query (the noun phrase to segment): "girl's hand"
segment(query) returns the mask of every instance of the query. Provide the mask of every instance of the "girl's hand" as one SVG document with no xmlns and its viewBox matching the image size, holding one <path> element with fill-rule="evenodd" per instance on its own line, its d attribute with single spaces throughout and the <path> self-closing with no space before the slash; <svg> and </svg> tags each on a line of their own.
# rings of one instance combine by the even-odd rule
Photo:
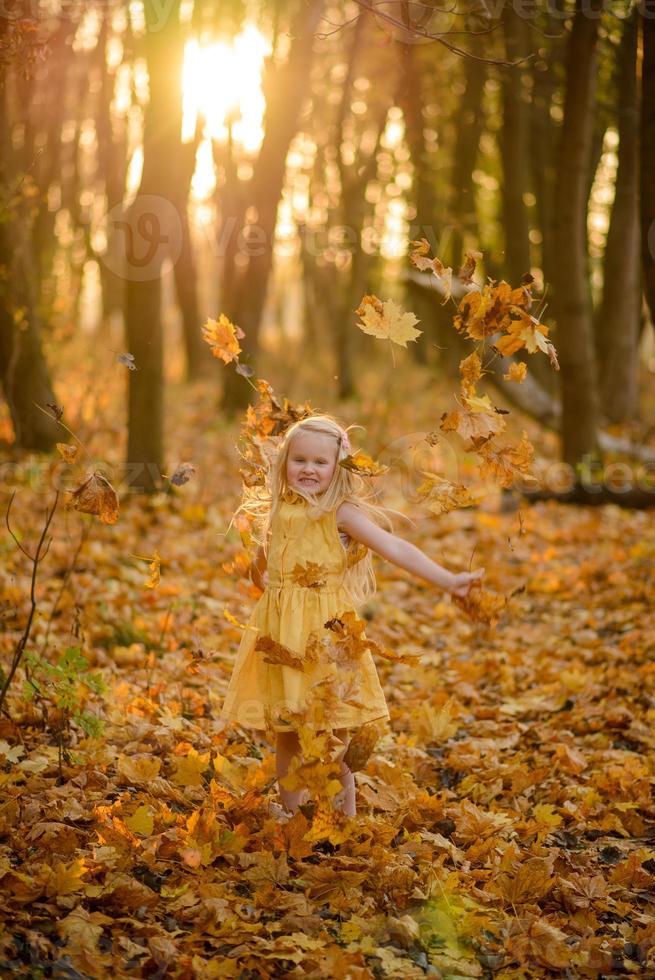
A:
<svg viewBox="0 0 655 980">
<path fill-rule="evenodd" d="M 446 590 L 452 595 L 464 598 L 469 592 L 472 582 L 482 577 L 485 573 L 485 569 L 483 568 L 471 573 L 459 573 L 453 574 L 451 586 Z"/>
</svg>

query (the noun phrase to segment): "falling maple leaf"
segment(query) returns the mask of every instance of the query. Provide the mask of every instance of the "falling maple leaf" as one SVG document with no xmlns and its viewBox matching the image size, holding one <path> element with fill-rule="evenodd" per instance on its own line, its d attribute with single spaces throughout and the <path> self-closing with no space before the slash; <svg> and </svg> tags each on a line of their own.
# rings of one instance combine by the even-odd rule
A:
<svg viewBox="0 0 655 980">
<path fill-rule="evenodd" d="M 236 325 L 231 322 L 227 316 L 220 314 L 218 320 L 208 318 L 202 328 L 202 337 L 209 345 L 213 356 L 227 364 L 237 359 L 242 350 L 237 340 L 245 338 L 245 333 Z"/>
<path fill-rule="evenodd" d="M 177 486 L 187 483 L 191 477 L 196 471 L 194 465 L 188 462 L 179 463 L 170 479 L 171 483 Z"/>
<path fill-rule="evenodd" d="M 410 243 L 414 250 L 410 254 L 410 261 L 421 271 L 431 271 L 440 281 L 440 287 L 444 294 L 444 299 L 441 305 L 445 305 L 451 297 L 452 285 L 452 268 L 446 266 L 436 257 L 431 259 L 426 257 L 431 247 L 426 239 L 421 239 Z"/>
<path fill-rule="evenodd" d="M 78 446 L 73 444 L 57 443 L 56 447 L 63 459 L 67 462 L 71 463 L 76 462 L 79 450 Z"/>
<path fill-rule="evenodd" d="M 482 375 L 482 367 L 480 358 L 477 352 L 475 351 L 466 358 L 460 361 L 459 368 L 461 379 L 461 387 L 463 395 L 472 396 L 475 392 L 475 385 Z"/>
<path fill-rule="evenodd" d="M 380 739 L 380 727 L 374 723 L 368 723 L 360 727 L 351 738 L 342 761 L 349 767 L 352 772 L 363 771 L 375 747 Z"/>
<path fill-rule="evenodd" d="M 477 498 L 473 497 L 469 489 L 461 484 L 456 484 L 436 474 L 426 472 L 422 472 L 424 480 L 416 489 L 417 494 L 423 499 L 429 510 L 436 514 L 446 513 L 460 508 L 477 505 L 479 502 Z"/>
<path fill-rule="evenodd" d="M 118 518 L 119 504 L 117 495 L 111 484 L 103 474 L 96 470 L 82 485 L 73 490 L 69 490 L 70 497 L 66 503 L 66 509 L 72 508 L 80 512 L 97 515 L 104 524 L 115 524 Z"/>
<path fill-rule="evenodd" d="M 464 399 L 467 408 L 461 412 L 457 410 L 441 415 L 440 428 L 444 431 L 455 431 L 461 438 L 475 446 L 479 445 L 506 429 L 506 424 L 501 415 L 494 412 L 493 408 L 485 395 L 485 400 L 480 399 L 476 400 L 469 398 Z"/>
<path fill-rule="evenodd" d="M 258 635 L 254 649 L 266 655 L 263 658 L 266 663 L 286 665 L 292 667 L 298 670 L 305 670 L 304 658 L 299 655 L 282 644 L 274 640 L 269 635 Z"/>
<path fill-rule="evenodd" d="M 412 312 L 404 313 L 400 305 L 390 298 L 383 302 L 373 295 L 365 295 L 355 313 L 361 318 L 361 322 L 357 324 L 363 332 L 381 339 L 387 339 L 401 346 L 406 347 L 408 341 L 414 341 L 423 332 L 415 329 L 414 324 L 420 322 Z"/>
<path fill-rule="evenodd" d="M 495 595 L 482 588 L 479 580 L 472 580 L 469 590 L 465 596 L 451 595 L 451 601 L 463 611 L 465 615 L 473 621 L 481 623 L 490 628 L 497 623 L 501 612 L 506 607 L 508 599 L 504 596 Z"/>
<path fill-rule="evenodd" d="M 527 365 L 523 362 L 512 362 L 509 367 L 508 371 L 503 376 L 503 380 L 514 381 L 521 384 L 525 380 L 527 372 Z"/>
<path fill-rule="evenodd" d="M 371 476 L 373 477 L 382 475 L 388 471 L 389 467 L 374 460 L 368 455 L 361 451 L 357 452 L 344 458 L 339 461 L 339 465 L 362 476 Z"/>
<path fill-rule="evenodd" d="M 534 454 L 534 448 L 527 438 L 527 434 L 524 429 L 518 445 L 495 448 L 485 443 L 476 446 L 477 455 L 480 461 L 480 473 L 482 477 L 489 476 L 499 483 L 502 487 L 511 487 L 518 478 L 536 483 L 536 479 L 532 474 Z"/>
<path fill-rule="evenodd" d="M 481 252 L 474 250 L 465 252 L 464 261 L 458 272 L 458 278 L 466 285 L 470 285 L 472 282 L 472 278 L 475 271 L 477 262 L 483 257 Z"/>
<path fill-rule="evenodd" d="M 113 351 L 116 355 L 116 360 L 125 366 L 130 370 L 134 371 L 138 369 L 136 365 L 134 355 L 128 352 L 119 352 Z"/>
</svg>

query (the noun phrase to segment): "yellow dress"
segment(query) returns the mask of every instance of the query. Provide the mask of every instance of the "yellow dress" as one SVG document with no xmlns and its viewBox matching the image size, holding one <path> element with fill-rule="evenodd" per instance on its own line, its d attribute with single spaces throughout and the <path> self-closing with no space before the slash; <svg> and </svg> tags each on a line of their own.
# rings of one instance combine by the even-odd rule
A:
<svg viewBox="0 0 655 980">
<path fill-rule="evenodd" d="M 220 715 L 221 720 L 234 721 L 244 727 L 268 731 L 289 731 L 296 727 L 303 716 L 307 717 L 320 681 L 333 676 L 339 681 L 336 664 L 306 663 L 303 669 L 266 661 L 267 652 L 255 649 L 259 637 L 269 637 L 302 659 L 311 631 L 318 631 L 319 638 L 334 638 L 334 633 L 324 628 L 325 623 L 347 611 L 355 612 L 351 595 L 344 582 L 348 556 L 340 538 L 334 511 L 313 519 L 307 515 L 308 505 L 304 498 L 288 487 L 272 520 L 268 560 L 268 582 L 253 611 L 244 631 Z M 326 728 L 355 728 L 371 721 L 389 719 L 389 711 L 370 650 L 366 649 L 356 660 L 355 690 L 353 695 L 352 673 L 348 698 L 335 704 L 334 699 Z"/>
</svg>

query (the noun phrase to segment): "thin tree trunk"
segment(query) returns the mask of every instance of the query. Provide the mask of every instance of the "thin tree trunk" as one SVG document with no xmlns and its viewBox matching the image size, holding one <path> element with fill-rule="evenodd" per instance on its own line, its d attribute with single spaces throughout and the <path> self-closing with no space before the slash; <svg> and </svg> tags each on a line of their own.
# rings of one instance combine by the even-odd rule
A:
<svg viewBox="0 0 655 980">
<path fill-rule="evenodd" d="M 617 55 L 619 80 L 618 87 L 618 122 L 619 144 L 615 192 L 604 258 L 603 296 L 596 325 L 596 339 L 603 412 L 609 421 L 616 423 L 634 418 L 638 410 L 638 346 L 641 312 L 640 240 L 638 190 L 638 134 L 637 47 L 638 21 L 636 11 L 624 23 L 622 40 Z"/>
<path fill-rule="evenodd" d="M 538 62 L 533 69 L 533 82 L 531 116 L 531 138 L 530 143 L 532 179 L 536 200 L 536 210 L 539 230 L 542 238 L 541 249 L 541 266 L 544 284 L 549 284 L 552 280 L 552 270 L 554 262 L 554 226 L 556 209 L 554 205 L 555 177 L 555 151 L 558 142 L 560 126 L 553 121 L 550 112 L 556 87 L 556 80 L 553 72 L 545 62 Z M 559 56 L 559 44 L 555 53 Z"/>
<path fill-rule="evenodd" d="M 562 415 L 562 453 L 564 461 L 574 466 L 587 454 L 597 452 L 597 428 L 599 420 L 599 404 L 595 358 L 591 300 L 588 283 L 588 260 L 586 238 L 587 199 L 593 132 L 593 114 L 599 17 L 605 0 L 578 0 L 567 51 L 566 90 L 563 123 L 558 156 L 555 198 L 558 206 L 555 230 L 556 251 L 553 268 L 554 292 L 554 315 L 558 324 L 554 339 L 561 367 Z"/>
<path fill-rule="evenodd" d="M 178 174 L 181 115 L 181 80 L 183 45 L 179 22 L 180 0 L 175 0 L 164 27 L 157 30 L 149 29 L 159 21 L 153 0 L 145 3 L 147 25 L 145 47 L 149 78 L 149 101 L 145 112 L 143 142 L 143 170 L 139 191 L 126 216 L 126 322 L 127 341 L 137 369 L 129 374 L 127 471 L 126 480 L 133 490 L 151 493 L 160 489 L 163 460 L 163 338 L 161 312 L 161 266 L 168 252 L 176 262 L 181 238 L 181 226 L 178 213 L 173 203 Z"/>
<path fill-rule="evenodd" d="M 239 342 L 244 352 L 254 358 L 257 348 L 260 325 L 272 266 L 274 241 L 278 205 L 283 189 L 287 151 L 297 128 L 298 118 L 305 98 L 313 53 L 313 36 L 324 10 L 324 0 L 312 0 L 302 4 L 292 23 L 290 33 L 292 38 L 288 62 L 275 74 L 274 83 L 266 87 L 265 135 L 252 177 L 250 203 L 256 216 L 252 222 L 259 228 L 256 248 L 250 248 L 247 262 L 239 275 L 235 290 L 236 294 L 232 308 L 228 310 L 228 315 L 245 333 L 245 338 Z M 251 389 L 236 372 L 226 372 L 221 405 L 228 413 L 244 408 L 249 402 Z"/>
<path fill-rule="evenodd" d="M 655 20 L 651 3 L 647 16 L 641 16 L 643 45 L 641 115 L 641 245 L 645 292 L 652 322 L 655 323 Z"/>
<path fill-rule="evenodd" d="M 116 313 L 124 314 L 126 281 L 123 274 L 119 272 L 123 241 L 123 232 L 119 230 L 124 219 L 123 200 L 128 163 L 127 158 L 127 119 L 112 121 L 111 104 L 114 93 L 115 76 L 109 72 L 107 61 L 107 46 L 109 42 L 109 28 L 110 12 L 103 17 L 98 44 L 103 51 L 99 61 L 99 91 L 96 118 L 96 129 L 98 145 L 98 172 L 103 183 L 108 215 L 105 252 L 99 259 L 102 300 L 102 329 L 107 329 L 110 317 Z"/>
<path fill-rule="evenodd" d="M 173 201 L 177 209 L 180 221 L 181 247 L 179 255 L 174 265 L 174 275 L 176 294 L 182 317 L 183 331 L 186 356 L 186 380 L 190 381 L 213 374 L 212 357 L 206 344 L 202 341 L 197 286 L 197 271 L 193 244 L 188 216 L 188 203 L 197 150 L 200 140 L 200 119 L 193 140 L 187 144 L 180 144 L 178 151 L 180 160 L 179 179 L 176 189 L 177 193 Z"/>
<path fill-rule="evenodd" d="M 12 421 L 16 443 L 21 448 L 49 452 L 61 436 L 56 424 L 48 413 L 47 404 L 56 402 L 41 342 L 41 329 L 35 310 L 32 275 L 24 250 L 28 245 L 15 222 L 2 221 L 0 227 L 0 378 Z M 0 175 L 0 187 L 5 193 L 8 186 Z"/>
<path fill-rule="evenodd" d="M 465 88 L 454 122 L 457 135 L 450 186 L 453 194 L 450 217 L 453 227 L 453 233 L 451 238 L 449 263 L 455 269 L 459 267 L 463 257 L 465 234 L 468 229 L 476 225 L 475 187 L 472 175 L 477 159 L 479 142 L 483 126 L 484 118 L 482 109 L 484 86 L 487 70 L 485 64 L 477 60 L 466 58 L 464 62 Z"/>
<path fill-rule="evenodd" d="M 413 183 L 414 201 L 416 208 L 416 227 L 430 226 L 435 220 L 437 213 L 435 180 L 431 170 L 424 132 L 422 77 L 420 72 L 419 49 L 418 45 L 406 44 L 401 47 L 402 60 L 397 99 L 405 120 L 406 139 L 411 155 L 415 176 Z M 421 322 L 421 328 L 424 332 L 421 343 L 409 345 L 413 356 L 419 364 L 428 364 L 431 352 L 430 342 L 435 342 L 437 337 L 434 321 L 434 302 L 427 300 L 422 291 L 412 289 L 411 280 L 405 282 L 405 292 L 409 307 Z M 420 231 L 409 231 L 411 240 L 426 236 Z"/>
<path fill-rule="evenodd" d="M 523 275 L 531 271 L 529 221 L 524 195 L 530 188 L 529 143 L 529 109 L 524 90 L 524 70 L 518 66 L 503 69 L 502 80 L 503 114 L 500 142 L 503 170 L 502 203 L 505 246 L 505 257 L 504 266 L 510 282 L 517 286 Z M 522 17 L 518 16 L 511 6 L 506 7 L 503 15 L 506 55 L 508 61 L 514 61 L 525 56 L 528 46 L 527 27 Z"/>
</svg>

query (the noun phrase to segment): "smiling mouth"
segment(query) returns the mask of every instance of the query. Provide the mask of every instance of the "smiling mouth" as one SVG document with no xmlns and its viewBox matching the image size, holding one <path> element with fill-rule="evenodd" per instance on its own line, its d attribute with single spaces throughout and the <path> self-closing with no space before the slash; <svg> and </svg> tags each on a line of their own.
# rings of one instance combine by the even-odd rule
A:
<svg viewBox="0 0 655 980">
<path fill-rule="evenodd" d="M 300 482 L 303 483 L 314 483 L 314 484 L 318 483 L 318 481 L 314 479 L 310 478 L 301 478 Z"/>
</svg>

